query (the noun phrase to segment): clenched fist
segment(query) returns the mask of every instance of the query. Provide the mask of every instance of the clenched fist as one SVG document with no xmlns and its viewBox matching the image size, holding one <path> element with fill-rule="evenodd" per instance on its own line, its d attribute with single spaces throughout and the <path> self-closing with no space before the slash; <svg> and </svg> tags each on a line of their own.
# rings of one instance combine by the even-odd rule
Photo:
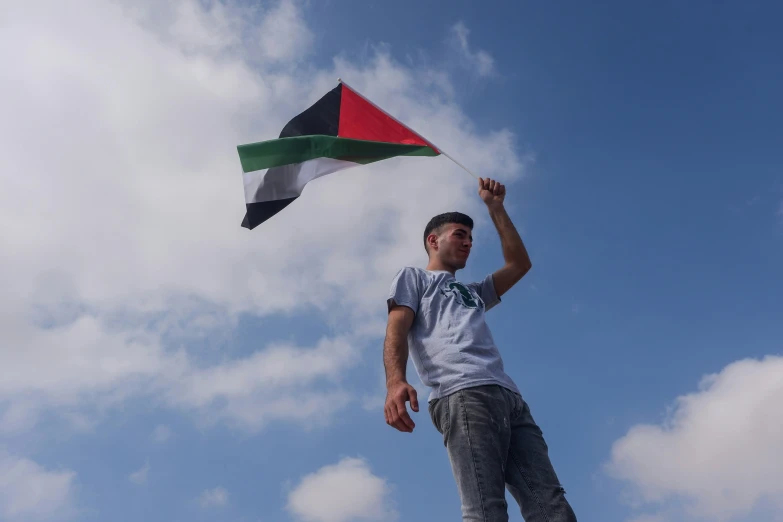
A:
<svg viewBox="0 0 783 522">
<path fill-rule="evenodd" d="M 479 194 L 481 198 L 488 207 L 498 206 L 502 206 L 503 204 L 506 192 L 504 185 L 496 181 L 489 178 L 479 178 Z"/>
</svg>

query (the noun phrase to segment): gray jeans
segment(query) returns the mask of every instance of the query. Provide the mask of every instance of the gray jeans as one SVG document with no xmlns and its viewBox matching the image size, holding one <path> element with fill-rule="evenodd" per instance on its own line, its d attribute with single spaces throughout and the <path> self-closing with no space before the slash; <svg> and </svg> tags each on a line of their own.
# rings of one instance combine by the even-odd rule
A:
<svg viewBox="0 0 783 522">
<path fill-rule="evenodd" d="M 521 396 L 505 388 L 492 385 L 465 389 L 429 402 L 429 412 L 434 425 L 443 437 L 461 500 L 463 522 L 507 522 L 508 516 L 505 487 L 519 504 L 525 522 L 576 522 L 576 517 L 565 497 L 565 491 L 559 481 L 548 456 L 548 449 L 540 429 L 535 422 L 528 406 Z"/>
</svg>

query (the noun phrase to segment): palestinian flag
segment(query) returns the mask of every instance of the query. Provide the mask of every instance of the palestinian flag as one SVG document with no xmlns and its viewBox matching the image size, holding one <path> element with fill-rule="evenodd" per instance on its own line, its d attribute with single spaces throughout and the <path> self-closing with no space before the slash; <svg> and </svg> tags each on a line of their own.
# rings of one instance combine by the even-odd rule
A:
<svg viewBox="0 0 783 522">
<path fill-rule="evenodd" d="M 241 226 L 252 229 L 278 213 L 300 196 L 306 184 L 313 179 L 351 167 L 375 162 L 399 156 L 438 156 L 440 151 L 419 135 L 389 115 L 364 97 L 341 82 L 309 108 L 295 117 L 285 126 L 277 139 L 237 147 L 243 171 L 246 205 L 247 211 Z"/>
</svg>

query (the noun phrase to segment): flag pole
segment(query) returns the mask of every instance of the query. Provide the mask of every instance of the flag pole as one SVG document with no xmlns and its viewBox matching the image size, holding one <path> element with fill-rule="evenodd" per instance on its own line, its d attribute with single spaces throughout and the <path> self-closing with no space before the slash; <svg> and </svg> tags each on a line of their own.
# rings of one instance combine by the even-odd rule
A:
<svg viewBox="0 0 783 522">
<path fill-rule="evenodd" d="M 475 179 L 478 180 L 480 179 L 472 172 L 439 147 L 436 146 L 431 142 L 412 129 L 411 130 L 418 136 L 439 152 L 441 154 L 449 159 L 464 170 Z M 383 113 L 402 125 L 410 128 L 410 126 L 406 125 L 377 105 L 345 82 L 340 77 L 336 80 L 347 87 Z"/>
<path fill-rule="evenodd" d="M 439 149 L 441 153 L 471 175 L 474 179 L 478 180 L 479 178 L 473 173 L 468 169 L 444 151 L 440 149 Z"/>
</svg>

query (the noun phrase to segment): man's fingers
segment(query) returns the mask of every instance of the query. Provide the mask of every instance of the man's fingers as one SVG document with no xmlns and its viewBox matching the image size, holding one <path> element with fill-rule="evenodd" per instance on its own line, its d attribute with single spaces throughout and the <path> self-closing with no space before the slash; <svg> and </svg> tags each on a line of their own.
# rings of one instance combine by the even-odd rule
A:
<svg viewBox="0 0 783 522">
<path fill-rule="evenodd" d="M 406 431 L 412 431 L 415 426 L 414 422 L 410 417 L 405 407 L 404 403 L 397 405 L 397 413 L 400 419 L 404 425 L 407 429 Z"/>
<path fill-rule="evenodd" d="M 409 397 L 411 405 L 412 410 L 418 413 L 419 409 L 419 408 L 417 396 L 417 392 L 415 388 L 411 387 L 409 391 Z"/>
<path fill-rule="evenodd" d="M 399 388 L 392 394 L 387 397 L 387 401 L 384 407 L 384 416 L 387 423 L 402 432 L 412 432 L 415 426 L 415 424 L 408 413 L 406 406 L 406 402 L 410 401 L 412 410 L 418 412 L 419 408 L 417 393 L 416 389 L 410 385 L 406 385 Z"/>
<path fill-rule="evenodd" d="M 412 428 L 408 426 L 403 418 L 397 413 L 396 409 L 392 406 L 390 409 L 390 420 L 389 424 L 393 427 L 400 431 L 404 432 L 408 432 L 412 431 Z"/>
<path fill-rule="evenodd" d="M 415 426 L 414 422 L 410 418 L 406 412 L 400 419 L 397 424 L 400 431 L 408 432 L 412 432 Z"/>
<path fill-rule="evenodd" d="M 412 428 L 408 426 L 402 418 L 398 418 L 398 419 L 393 425 L 398 431 L 405 432 L 412 432 Z"/>
<path fill-rule="evenodd" d="M 402 402 L 397 404 L 397 410 L 396 412 L 398 417 L 403 421 L 405 425 L 410 426 L 408 427 L 413 428 L 414 424 L 408 413 L 404 402 Z"/>
<path fill-rule="evenodd" d="M 394 407 L 389 407 L 387 411 L 387 416 L 388 418 L 387 423 L 393 427 L 397 427 L 399 420 Z"/>
<path fill-rule="evenodd" d="M 406 421 L 404 417 L 400 415 L 398 407 L 394 404 L 390 404 L 385 407 L 384 412 L 387 424 L 395 428 L 399 431 L 406 432 L 412 432 L 414 425 L 412 420 L 408 417 L 403 405 L 403 411 L 408 420 Z"/>
</svg>

